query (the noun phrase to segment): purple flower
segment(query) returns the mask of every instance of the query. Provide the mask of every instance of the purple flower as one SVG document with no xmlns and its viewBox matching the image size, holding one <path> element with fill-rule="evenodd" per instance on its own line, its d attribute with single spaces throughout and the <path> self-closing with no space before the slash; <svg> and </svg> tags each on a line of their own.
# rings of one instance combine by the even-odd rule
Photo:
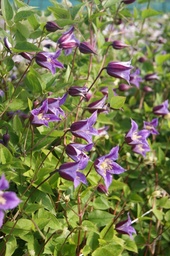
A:
<svg viewBox="0 0 170 256">
<path fill-rule="evenodd" d="M 86 54 L 90 54 L 91 53 L 96 54 L 94 47 L 89 43 L 87 42 L 81 42 L 79 46 L 79 48 L 80 52 Z"/>
<path fill-rule="evenodd" d="M 138 154 L 141 154 L 144 158 L 146 156 L 146 152 L 149 152 L 150 150 L 149 143 L 148 145 L 147 141 L 143 141 L 142 143 L 137 143 L 139 144 L 132 145 L 132 151 Z"/>
<path fill-rule="evenodd" d="M 122 221 L 116 224 L 115 228 L 118 233 L 122 234 L 126 234 L 130 236 L 131 238 L 133 233 L 136 234 L 136 233 L 135 229 L 131 226 L 132 222 L 130 217 L 128 212 L 127 216 L 128 214 L 128 219 L 124 221 Z"/>
<path fill-rule="evenodd" d="M 153 109 L 153 113 L 156 115 L 160 115 L 164 116 L 168 114 L 169 114 L 168 106 L 169 104 L 168 105 L 168 100 L 165 101 L 161 104 L 157 106 L 156 105 Z"/>
<path fill-rule="evenodd" d="M 111 43 L 113 44 L 111 44 L 114 49 L 118 50 L 125 49 L 123 48 L 130 46 L 118 40 L 116 40 Z"/>
<path fill-rule="evenodd" d="M 127 144 L 132 145 L 140 144 L 144 142 L 145 143 L 146 141 L 147 136 L 148 138 L 148 132 L 149 131 L 145 130 L 138 131 L 138 127 L 137 123 L 133 120 L 131 118 L 131 127 L 128 133 L 126 134 L 125 139 Z"/>
<path fill-rule="evenodd" d="M 55 121 L 60 121 L 61 119 L 58 114 L 57 112 L 57 115 L 53 113 L 49 113 L 48 103 L 48 99 L 46 99 L 39 108 L 34 109 L 31 111 L 31 115 L 30 119 L 32 124 L 38 126 L 39 126 L 43 125 L 48 126 L 48 123 L 53 121 L 57 122 Z"/>
<path fill-rule="evenodd" d="M 63 178 L 70 181 L 74 182 L 74 186 L 75 188 L 81 183 L 85 184 L 86 186 L 87 182 L 86 177 L 83 173 L 79 172 L 80 168 L 79 167 L 79 162 L 73 162 L 69 163 L 66 163 L 62 164 L 59 168 L 59 175 Z"/>
<path fill-rule="evenodd" d="M 4 43 L 4 44 L 8 51 L 11 53 L 11 50 L 12 46 L 7 37 L 6 37 L 3 39 Z"/>
<path fill-rule="evenodd" d="M 70 129 L 72 134 L 77 137 L 81 138 L 87 141 L 88 143 L 92 143 L 92 136 L 94 135 L 98 135 L 98 133 L 96 129 L 92 127 L 96 121 L 97 119 L 97 111 L 95 111 L 90 117 L 85 120 L 81 120 L 76 122 L 71 125 Z"/>
<path fill-rule="evenodd" d="M 143 128 L 148 131 L 148 137 L 151 133 L 152 134 L 158 135 L 159 134 L 157 130 L 156 129 L 157 125 L 158 127 L 158 119 L 156 118 L 154 119 L 150 122 L 148 122 L 144 121 L 144 125 Z"/>
<path fill-rule="evenodd" d="M 135 2 L 137 0 L 122 0 L 122 3 L 126 4 L 130 4 Z"/>
<path fill-rule="evenodd" d="M 50 32 L 54 32 L 58 30 L 59 30 L 63 29 L 57 25 L 54 21 L 48 21 L 45 26 L 46 30 Z"/>
<path fill-rule="evenodd" d="M 77 86 L 73 86 L 69 88 L 68 93 L 69 95 L 74 96 L 81 96 L 85 98 L 87 94 L 88 90 L 88 88 L 84 86 L 83 87 Z"/>
<path fill-rule="evenodd" d="M 88 111 L 91 113 L 95 112 L 96 111 L 99 113 L 103 112 L 107 112 L 107 106 L 106 102 L 107 96 L 105 95 L 102 99 L 95 101 L 91 103 L 87 106 Z"/>
<path fill-rule="evenodd" d="M 9 184 L 4 175 L 2 175 L 0 179 L 0 228 L 2 227 L 3 223 L 4 215 L 4 211 L 8 210 L 13 209 L 18 206 L 19 202 L 20 204 L 20 200 L 17 196 L 16 193 L 8 191 L 9 192 L 5 192 L 2 190 L 5 190 L 9 188 Z"/>
<path fill-rule="evenodd" d="M 0 89 L 0 97 L 4 97 L 5 94 L 3 90 Z"/>
<path fill-rule="evenodd" d="M 127 84 L 120 84 L 119 86 L 119 90 L 122 91 L 127 91 L 133 87 Z"/>
<path fill-rule="evenodd" d="M 79 169 L 82 170 L 87 166 L 89 159 L 89 157 L 83 152 L 87 152 L 91 150 L 93 146 L 93 144 L 92 143 L 87 145 L 75 143 L 71 143 L 66 146 L 66 152 L 68 156 L 76 162 L 79 162 Z"/>
<path fill-rule="evenodd" d="M 74 27 L 72 27 L 60 37 L 57 42 L 59 46 L 59 48 L 63 49 L 65 50 L 65 54 L 68 55 L 72 52 L 72 48 L 74 48 L 78 46 L 79 46 L 80 43 L 76 38 L 74 34 Z"/>
<path fill-rule="evenodd" d="M 106 194 L 107 196 L 108 190 L 105 185 L 101 184 L 100 183 L 97 187 L 97 190 L 99 193 Z"/>
<path fill-rule="evenodd" d="M 107 190 L 112 181 L 113 175 L 114 174 L 119 174 L 125 172 L 125 169 L 120 166 L 120 165 L 115 162 L 116 159 L 117 161 L 118 156 L 119 146 L 115 146 L 117 147 L 112 148 L 109 154 L 102 156 L 95 160 L 94 166 L 98 174 L 103 177 Z"/>
<path fill-rule="evenodd" d="M 65 117 L 65 115 L 64 111 L 59 107 L 65 103 L 67 97 L 67 93 L 62 96 L 64 97 L 59 98 L 61 97 L 55 98 L 49 98 L 47 99 L 48 103 L 48 111 L 50 114 L 54 114 L 54 115 L 58 116 L 62 115 L 61 116 Z"/>
<path fill-rule="evenodd" d="M 130 71 L 133 67 L 131 65 L 131 61 L 127 61 L 129 62 L 111 62 L 107 65 L 106 69 L 108 74 L 111 76 L 115 77 L 116 78 L 120 78 L 126 80 L 129 84 L 130 78 Z"/>
<path fill-rule="evenodd" d="M 134 73 L 130 74 L 130 84 L 135 85 L 138 89 L 140 85 L 140 83 L 142 80 L 142 78 L 140 76 L 140 69 L 137 69 Z"/>
<path fill-rule="evenodd" d="M 61 52 L 59 49 L 58 51 L 54 53 L 48 52 L 41 52 L 37 53 L 35 57 L 36 63 L 42 67 L 46 68 L 51 71 L 52 74 L 55 74 L 56 70 L 56 68 L 62 68 L 64 67 L 62 63 L 61 63 L 57 60 L 56 60 L 59 56 Z"/>
</svg>

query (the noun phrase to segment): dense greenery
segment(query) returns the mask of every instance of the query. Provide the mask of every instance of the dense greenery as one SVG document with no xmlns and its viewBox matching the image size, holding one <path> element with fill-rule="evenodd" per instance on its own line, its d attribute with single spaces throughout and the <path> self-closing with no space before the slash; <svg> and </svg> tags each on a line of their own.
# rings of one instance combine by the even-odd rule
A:
<svg viewBox="0 0 170 256">
<path fill-rule="evenodd" d="M 31 256 L 50 255 L 55 256 L 84 255 L 101 256 L 156 255 L 169 256 L 170 226 L 170 177 L 169 173 L 170 159 L 170 113 L 168 109 L 168 100 L 170 96 L 170 29 L 169 16 L 150 8 L 150 0 L 141 0 L 137 3 L 148 2 L 145 9 L 128 9 L 131 1 L 109 0 L 80 1 L 80 4 L 73 6 L 67 0 L 60 4 L 52 0 L 53 6 L 42 12 L 19 0 L 1 0 L 0 57 L 0 177 L 0 221 L 3 221 L 0 232 L 0 256 Z M 4 208 L 8 200 L 4 191 L 8 186 L 4 186 L 3 175 L 9 182 L 10 188 L 21 201 L 16 208 L 12 207 Z"/>
</svg>

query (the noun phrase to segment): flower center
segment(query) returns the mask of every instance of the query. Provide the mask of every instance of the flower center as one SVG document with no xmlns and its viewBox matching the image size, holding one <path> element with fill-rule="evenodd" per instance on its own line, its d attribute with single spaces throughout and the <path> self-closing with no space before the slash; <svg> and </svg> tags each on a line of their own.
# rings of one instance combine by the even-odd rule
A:
<svg viewBox="0 0 170 256">
<path fill-rule="evenodd" d="M 112 169 L 112 160 L 108 158 L 106 158 L 100 165 L 100 166 L 104 173 L 105 176 L 107 172 L 108 171 Z"/>
<path fill-rule="evenodd" d="M 0 205 L 4 205 L 6 202 L 6 200 L 3 196 L 4 192 L 2 191 L 0 191 Z"/>
<path fill-rule="evenodd" d="M 133 141 L 137 140 L 141 138 L 141 135 L 138 135 L 138 132 L 134 132 L 132 135 L 132 139 Z"/>
</svg>

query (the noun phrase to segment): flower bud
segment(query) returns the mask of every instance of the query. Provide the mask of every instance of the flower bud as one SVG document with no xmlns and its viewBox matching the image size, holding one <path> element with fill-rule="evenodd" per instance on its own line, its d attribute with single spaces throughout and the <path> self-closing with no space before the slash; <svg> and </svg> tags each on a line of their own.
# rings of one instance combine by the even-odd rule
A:
<svg viewBox="0 0 170 256">
<path fill-rule="evenodd" d="M 7 133 L 3 135 L 3 143 L 6 147 L 10 139 L 10 135 Z"/>
<path fill-rule="evenodd" d="M 87 42 L 81 42 L 79 46 L 79 48 L 80 52 L 86 54 L 90 54 L 91 53 L 96 54 L 94 47 L 89 43 Z"/>
<path fill-rule="evenodd" d="M 135 2 L 137 0 L 122 0 L 122 3 L 126 4 L 130 4 Z"/>
<path fill-rule="evenodd" d="M 123 43 L 123 42 L 116 40 L 111 43 L 113 44 L 111 44 L 114 49 L 119 50 L 120 50 L 124 48 L 130 46 L 128 45 Z"/>
<path fill-rule="evenodd" d="M 21 52 L 20 55 L 24 58 L 30 61 L 32 59 L 30 55 L 29 54 L 25 52 Z"/>
<path fill-rule="evenodd" d="M 133 87 L 127 84 L 120 84 L 119 86 L 119 90 L 122 91 L 127 91 Z"/>
<path fill-rule="evenodd" d="M 45 26 L 45 27 L 48 32 L 54 32 L 58 30 L 59 30 L 63 29 L 57 25 L 54 21 L 48 21 Z"/>
<path fill-rule="evenodd" d="M 153 73 L 145 75 L 144 79 L 147 81 L 159 80 L 158 79 L 158 77 L 156 73 Z"/>
<path fill-rule="evenodd" d="M 144 57 L 141 57 L 137 60 L 141 63 L 142 63 L 146 61 L 147 59 L 147 58 L 143 56 Z"/>
<path fill-rule="evenodd" d="M 107 194 L 108 192 L 108 191 L 105 185 L 101 184 L 100 183 L 97 187 L 97 191 L 100 193 Z"/>
<path fill-rule="evenodd" d="M 105 87 L 101 87 L 100 90 L 100 92 L 104 95 L 108 96 L 108 87 L 106 85 Z"/>
<path fill-rule="evenodd" d="M 6 48 L 7 48 L 10 53 L 11 53 L 10 47 L 11 49 L 12 46 L 10 42 L 9 42 L 7 37 L 5 37 L 4 40 L 4 44 Z"/>
<path fill-rule="evenodd" d="M 154 90 L 152 88 L 148 86 L 144 86 L 143 89 L 144 92 L 149 93 L 147 92 L 152 92 Z"/>
<path fill-rule="evenodd" d="M 68 93 L 69 95 L 74 96 L 79 96 L 86 97 L 86 96 L 88 89 L 87 87 L 83 86 L 84 87 L 77 86 L 73 86 L 69 88 Z"/>
</svg>

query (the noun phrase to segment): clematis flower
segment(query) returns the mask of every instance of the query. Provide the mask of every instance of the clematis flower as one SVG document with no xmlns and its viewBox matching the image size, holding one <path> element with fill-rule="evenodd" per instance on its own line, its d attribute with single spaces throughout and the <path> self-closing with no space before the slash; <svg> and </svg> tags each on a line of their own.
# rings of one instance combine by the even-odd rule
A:
<svg viewBox="0 0 170 256">
<path fill-rule="evenodd" d="M 97 187 L 97 190 L 99 193 L 106 194 L 107 196 L 108 190 L 105 185 L 101 184 L 100 183 Z"/>
<path fill-rule="evenodd" d="M 140 82 L 142 82 L 142 78 L 140 76 L 140 69 L 137 69 L 134 73 L 130 74 L 130 84 L 131 84 L 137 87 L 138 89 L 140 85 Z"/>
<path fill-rule="evenodd" d="M 5 216 L 4 211 L 8 210 L 13 209 L 18 206 L 19 202 L 20 204 L 20 200 L 17 196 L 15 192 L 7 191 L 8 192 L 2 191 L 9 188 L 9 184 L 4 175 L 2 175 L 0 179 L 0 228 L 1 228 L 3 224 L 4 214 Z"/>
<path fill-rule="evenodd" d="M 92 127 L 96 121 L 97 119 L 97 111 L 95 111 L 90 117 L 85 120 L 81 120 L 76 122 L 71 125 L 70 129 L 72 134 L 77 137 L 81 138 L 85 140 L 89 143 L 92 143 L 92 136 L 94 135 L 98 135 L 98 131 L 94 128 Z"/>
<path fill-rule="evenodd" d="M 57 115 L 53 113 L 49 113 L 48 110 L 49 110 L 48 107 L 48 99 L 46 99 L 39 108 L 34 109 L 31 111 L 31 115 L 30 119 L 32 124 L 38 126 L 39 126 L 43 125 L 48 126 L 48 123 L 54 121 L 54 122 L 58 121 L 57 122 L 61 120 L 61 119 L 58 114 L 57 112 Z"/>
<path fill-rule="evenodd" d="M 59 170 L 59 175 L 63 178 L 70 181 L 74 182 L 74 186 L 75 188 L 81 183 L 85 184 L 86 186 L 87 182 L 86 177 L 83 173 L 79 172 L 79 162 L 72 162 L 70 163 L 65 163 L 60 166 L 58 172 Z"/>
<path fill-rule="evenodd" d="M 151 133 L 152 134 L 158 135 L 159 133 L 156 129 L 156 128 L 158 125 L 158 118 L 153 119 L 151 122 L 148 122 L 144 121 L 144 125 L 143 128 L 148 131 L 148 137 Z"/>
<path fill-rule="evenodd" d="M 54 53 L 50 52 L 41 52 L 37 53 L 35 57 L 36 63 L 40 66 L 45 68 L 51 71 L 52 74 L 55 74 L 56 70 L 56 68 L 62 68 L 64 67 L 62 63 L 60 63 L 57 59 L 60 55 L 61 51 L 59 49 L 58 51 Z"/>
<path fill-rule="evenodd" d="M 146 153 L 150 151 L 150 148 L 148 143 L 146 142 L 148 141 L 144 141 L 141 143 L 137 143 L 139 144 L 132 145 L 132 151 L 138 154 L 141 154 L 144 158 L 146 155 Z"/>
<path fill-rule="evenodd" d="M 115 146 L 117 147 L 112 148 L 109 154 L 102 156 L 95 160 L 94 165 L 95 168 L 98 174 L 103 177 L 107 190 L 108 188 L 112 182 L 113 176 L 113 174 L 119 174 L 125 172 L 125 169 L 123 168 L 118 164 L 114 161 L 118 159 L 118 156 L 119 146 Z"/>
<path fill-rule="evenodd" d="M 89 43 L 87 42 L 81 42 L 79 45 L 79 51 L 82 53 L 86 54 L 90 54 L 91 53 L 96 54 L 94 47 Z"/>
<path fill-rule="evenodd" d="M 119 86 L 119 90 L 122 91 L 127 91 L 133 87 L 127 84 L 120 84 Z"/>
<path fill-rule="evenodd" d="M 93 144 L 92 143 L 87 145 L 75 143 L 71 143 L 66 146 L 66 152 L 68 156 L 76 162 L 79 162 L 79 169 L 81 170 L 85 169 L 86 165 L 87 166 L 89 159 L 89 157 L 83 152 L 87 152 L 91 150 L 93 146 Z"/>
<path fill-rule="evenodd" d="M 135 229 L 131 226 L 132 222 L 130 217 L 128 212 L 127 216 L 128 214 L 128 219 L 124 221 L 122 221 L 116 224 L 115 228 L 118 233 L 122 234 L 126 234 L 130 236 L 131 238 L 132 236 L 132 234 L 136 234 L 136 233 Z"/>
<path fill-rule="evenodd" d="M 59 47 L 60 48 L 65 50 L 65 55 L 69 55 L 72 51 L 72 49 L 78 46 L 79 46 L 80 42 L 76 38 L 74 34 L 74 27 L 72 27 L 60 37 L 57 42 Z"/>
<path fill-rule="evenodd" d="M 107 96 L 105 95 L 102 99 L 95 101 L 91 103 L 87 106 L 87 110 L 91 113 L 95 112 L 96 110 L 98 113 L 107 112 L 107 106 L 106 102 Z"/>
<path fill-rule="evenodd" d="M 157 106 L 156 105 L 153 109 L 153 113 L 156 115 L 160 115 L 164 116 L 168 114 L 169 114 L 168 106 L 169 104 L 168 105 L 168 100 L 165 101 L 161 104 Z"/>
<path fill-rule="evenodd" d="M 153 73 L 145 75 L 145 77 L 144 77 L 146 81 L 150 81 L 157 80 L 159 79 L 156 73 Z"/>
<path fill-rule="evenodd" d="M 143 130 L 139 131 L 138 128 L 138 127 L 137 123 L 133 120 L 131 118 L 131 127 L 129 131 L 126 135 L 125 138 L 126 143 L 130 145 L 134 145 L 139 144 L 146 143 L 146 139 L 148 136 L 148 132 L 147 130 Z"/>
<path fill-rule="evenodd" d="M 61 116 L 60 115 L 64 117 L 65 117 L 65 115 L 64 111 L 59 107 L 65 103 L 67 97 L 67 93 L 62 96 L 64 97 L 59 98 L 61 97 L 55 98 L 49 98 L 47 99 L 48 103 L 48 112 L 57 116 Z"/>
<path fill-rule="evenodd" d="M 133 67 L 131 65 L 131 61 L 127 61 L 129 62 L 110 62 L 107 66 L 106 68 L 108 75 L 112 76 L 116 78 L 120 78 L 126 80 L 129 84 L 130 80 L 130 72 Z"/>
<path fill-rule="evenodd" d="M 81 96 L 85 98 L 87 94 L 88 90 L 88 88 L 84 86 L 83 87 L 77 86 L 73 86 L 69 88 L 68 93 L 70 95 L 74 97 L 75 96 Z"/>
</svg>

